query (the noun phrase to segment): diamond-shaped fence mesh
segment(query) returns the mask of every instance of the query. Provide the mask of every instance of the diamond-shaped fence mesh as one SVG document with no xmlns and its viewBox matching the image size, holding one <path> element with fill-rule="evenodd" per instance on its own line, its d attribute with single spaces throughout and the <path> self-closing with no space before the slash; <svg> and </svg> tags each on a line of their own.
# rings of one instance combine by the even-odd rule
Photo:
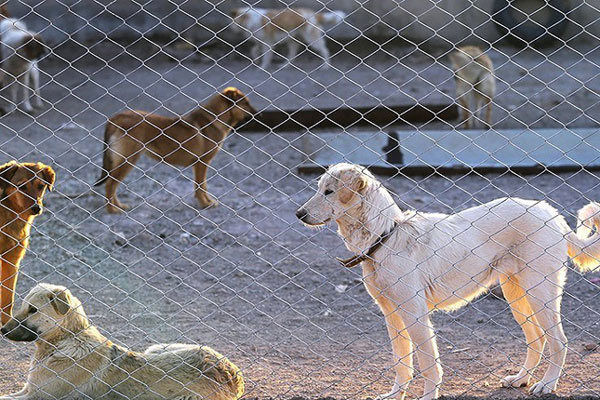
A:
<svg viewBox="0 0 600 400">
<path fill-rule="evenodd" d="M 568 398 L 600 397 L 600 289 L 599 260 L 600 202 L 600 77 L 600 1 L 528 0 L 396 0 L 200 1 L 10 0 L 0 7 L 1 88 L 0 93 L 0 292 L 2 325 L 0 379 L 0 399 L 117 399 L 357 398 L 435 398 L 439 396 L 508 399 L 552 392 Z"/>
</svg>

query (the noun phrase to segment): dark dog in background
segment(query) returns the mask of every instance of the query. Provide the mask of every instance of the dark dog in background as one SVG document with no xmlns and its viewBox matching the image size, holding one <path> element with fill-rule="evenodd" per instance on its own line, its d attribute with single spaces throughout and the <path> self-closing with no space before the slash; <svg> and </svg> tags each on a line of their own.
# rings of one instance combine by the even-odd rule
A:
<svg viewBox="0 0 600 400">
<path fill-rule="evenodd" d="M 0 293 L 1 321 L 3 325 L 11 318 L 19 266 L 28 246 L 31 226 L 35 217 L 42 213 L 43 205 L 42 201 L 47 188 L 51 190 L 55 181 L 55 173 L 51 167 L 40 163 L 19 163 L 12 161 L 0 166 L 0 260 L 1 264 L 0 275 Z"/>
</svg>

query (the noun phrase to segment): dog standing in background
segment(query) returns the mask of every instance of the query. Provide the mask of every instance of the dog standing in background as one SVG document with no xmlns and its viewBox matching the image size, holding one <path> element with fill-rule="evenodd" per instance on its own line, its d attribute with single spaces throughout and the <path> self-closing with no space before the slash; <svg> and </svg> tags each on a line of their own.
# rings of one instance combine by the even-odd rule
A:
<svg viewBox="0 0 600 400">
<path fill-rule="evenodd" d="M 249 7 L 235 8 L 230 14 L 233 20 L 233 28 L 248 35 L 255 42 L 250 55 L 255 61 L 262 55 L 261 68 L 267 69 L 271 63 L 273 56 L 273 47 L 282 42 L 287 42 L 289 49 L 286 65 L 292 62 L 296 56 L 302 43 L 316 50 L 324 60 L 324 65 L 329 68 L 329 51 L 326 45 L 325 36 L 323 28 L 323 24 L 340 24 L 346 16 L 342 11 L 318 12 L 304 8 L 267 9 Z"/>
<path fill-rule="evenodd" d="M 527 348 L 526 360 L 518 373 L 504 377 L 501 382 L 505 387 L 519 387 L 529 384 L 544 352 L 545 344 L 549 347 L 549 365 L 543 377 L 531 386 L 530 393 L 534 395 L 548 394 L 555 390 L 561 375 L 567 351 L 567 339 L 563 331 L 560 310 L 567 269 L 566 262 L 569 257 L 582 272 L 600 267 L 600 203 L 590 203 L 579 211 L 577 232 L 573 232 L 559 212 L 546 202 L 516 198 L 501 198 L 450 215 L 401 210 L 383 185 L 367 170 L 361 166 L 342 163 L 331 166 L 319 180 L 317 193 L 295 213 L 305 225 L 319 226 L 335 220 L 346 246 L 355 256 L 342 262 L 345 267 L 362 264 L 364 285 L 384 314 L 393 350 L 396 375 L 392 391 L 381 397 L 403 399 L 413 377 L 413 353 L 418 356 L 421 374 L 425 382 L 422 400 L 437 399 L 442 381 L 442 367 L 430 314 L 436 310 L 457 310 L 488 290 L 490 286 L 499 283 L 515 319 L 524 332 Z"/>
<path fill-rule="evenodd" d="M 244 394 L 244 380 L 240 369 L 224 356 L 209 347 L 186 344 L 161 344 L 152 346 L 142 353 L 129 350 L 113 343 L 101 334 L 89 321 L 79 300 L 65 287 L 41 283 L 30 290 L 17 314 L 0 330 L 7 339 L 16 341 L 35 342 L 36 347 L 26 384 L 20 392 L 1 397 L 0 400 L 50 400 L 70 398 L 105 399 L 109 400 L 126 399 L 163 400 L 167 399 L 206 400 L 236 400 Z"/>
<path fill-rule="evenodd" d="M 46 53 L 47 49 L 40 35 L 29 31 L 24 22 L 4 16 L 0 21 L 0 46 L 2 58 L 2 82 L 4 86 L 8 90 L 10 102 L 7 111 L 14 111 L 19 103 L 19 88 L 22 92 L 22 106 L 24 111 L 33 112 L 33 107 L 30 100 L 31 90 L 33 94 L 33 105 L 38 108 L 43 106 L 40 92 L 39 81 L 40 77 L 38 65 L 39 58 Z"/>
<path fill-rule="evenodd" d="M 243 93 L 236 88 L 230 87 L 213 96 L 205 105 L 183 116 L 167 117 L 142 111 L 125 111 L 117 114 L 110 118 L 106 125 L 104 141 L 105 145 L 102 174 L 94 186 L 106 184 L 107 209 L 108 213 L 118 213 L 129 208 L 118 200 L 116 192 L 119 185 L 131 170 L 142 154 L 146 153 L 153 158 L 173 165 L 194 166 L 196 185 L 195 197 L 203 208 L 215 206 L 219 203 L 208 193 L 206 180 L 209 164 L 220 149 L 223 141 L 232 129 L 241 122 L 250 118 L 257 112 Z"/>
<path fill-rule="evenodd" d="M 492 101 L 495 94 L 496 88 L 493 65 L 491 59 L 479 47 L 473 46 L 460 47 L 449 55 L 454 73 L 456 85 L 456 94 L 460 107 L 461 120 L 465 128 L 469 129 L 474 126 L 471 120 L 474 113 L 476 117 L 482 112 L 485 106 L 485 120 L 484 124 L 488 130 L 492 124 Z"/>
<path fill-rule="evenodd" d="M 28 246 L 31 226 L 35 218 L 43 212 L 43 198 L 47 189 L 51 191 L 55 180 L 55 174 L 52 168 L 41 163 L 19 163 L 12 161 L 0 166 L 0 285 L 0 311 L 2 324 L 6 323 L 11 316 L 20 263 L 25 254 Z"/>
</svg>

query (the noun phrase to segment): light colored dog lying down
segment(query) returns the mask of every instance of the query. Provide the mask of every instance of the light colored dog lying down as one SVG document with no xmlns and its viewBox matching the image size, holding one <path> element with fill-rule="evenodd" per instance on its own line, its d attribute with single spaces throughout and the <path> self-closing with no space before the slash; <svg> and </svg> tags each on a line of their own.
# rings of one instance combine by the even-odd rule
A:
<svg viewBox="0 0 600 400">
<path fill-rule="evenodd" d="M 0 398 L 4 400 L 51 399 L 69 398 L 162 400 L 166 399 L 235 400 L 244 394 L 244 381 L 240 370 L 226 358 L 209 347 L 184 344 L 153 345 L 143 353 L 133 352 L 113 343 L 98 332 L 97 328 L 91 325 L 82 308 L 81 302 L 64 287 L 47 284 L 39 284 L 31 290 L 26 297 L 20 310 L 2 329 L 2 333 L 9 339 L 17 341 L 35 341 L 36 348 L 25 387 L 20 392 Z"/>
<path fill-rule="evenodd" d="M 387 190 L 364 167 L 348 164 L 338 164 L 331 167 L 319 180 L 317 193 L 297 211 L 298 218 L 307 225 L 318 226 L 335 220 L 346 245 L 356 256 L 342 263 L 349 267 L 362 262 L 364 282 L 369 293 L 376 301 L 384 314 L 394 353 L 395 382 L 391 392 L 382 396 L 403 399 L 413 376 L 413 353 L 417 353 L 421 374 L 425 379 L 423 399 L 435 399 L 443 377 L 435 336 L 429 315 L 433 310 L 454 310 L 466 304 L 498 282 L 517 322 L 523 329 L 527 345 L 527 357 L 518 374 L 506 376 L 502 381 L 502 385 L 518 387 L 529 384 L 535 369 L 542 357 L 545 344 L 549 345 L 548 367 L 542 379 L 531 387 L 531 394 L 544 394 L 554 391 L 562 371 L 567 349 L 567 341 L 562 328 L 560 310 L 568 256 L 583 271 L 598 267 L 600 254 L 600 204 L 591 203 L 579 211 L 580 227 L 575 235 L 557 210 L 545 202 L 515 198 L 501 198 L 451 215 L 402 211 L 395 203 Z M 596 232 L 591 234 L 590 226 L 596 226 Z"/>
</svg>

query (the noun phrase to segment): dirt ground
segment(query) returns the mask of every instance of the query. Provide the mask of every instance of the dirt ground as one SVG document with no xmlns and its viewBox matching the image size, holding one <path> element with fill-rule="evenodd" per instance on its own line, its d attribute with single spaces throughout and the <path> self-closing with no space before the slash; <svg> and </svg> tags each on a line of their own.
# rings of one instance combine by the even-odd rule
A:
<svg viewBox="0 0 600 400">
<path fill-rule="evenodd" d="M 221 65 L 201 55 L 177 64 L 147 45 L 128 48 L 132 55 L 123 55 L 115 45 L 99 44 L 88 49 L 57 49 L 58 56 L 43 62 L 45 98 L 53 104 L 33 117 L 17 111 L 0 118 L 0 159 L 41 160 L 52 164 L 57 170 L 56 190 L 47 197 L 45 213 L 36 220 L 30 249 L 22 265 L 19 295 L 40 281 L 66 285 L 80 298 L 93 322 L 112 340 L 136 349 L 161 341 L 196 342 L 216 347 L 245 370 L 248 398 L 368 398 L 388 390 L 392 382 L 390 348 L 381 314 L 364 289 L 358 269 L 342 270 L 333 258 L 348 254 L 333 227 L 311 231 L 297 222 L 293 211 L 312 194 L 316 176 L 297 175 L 295 169 L 303 160 L 300 136 L 319 132 L 232 134 L 213 164 L 208 187 L 221 203 L 217 209 L 199 210 L 194 199 L 191 173 L 143 159 L 121 188 L 121 197 L 133 210 L 121 216 L 105 214 L 101 189 L 89 187 L 100 174 L 102 127 L 109 115 L 125 107 L 183 112 L 227 84 L 251 90 L 251 98 L 261 107 L 299 107 L 333 102 L 363 104 L 447 96 L 452 93 L 451 74 L 429 56 L 409 48 L 383 50 L 365 59 L 343 53 L 333 59 L 334 70 L 314 71 L 318 62 L 309 56 L 300 60 L 297 67 L 269 75 L 217 48 L 208 53 Z M 500 83 L 496 119 L 499 127 L 536 126 L 595 126 L 599 87 L 597 49 L 519 53 L 508 48 L 493 52 Z M 525 340 L 505 303 L 488 294 L 459 311 L 433 316 L 445 372 L 442 393 L 453 398 L 527 398 L 526 389 L 500 389 L 498 379 L 517 370 L 525 357 Z M 600 200 L 600 174 L 585 172 L 520 177 L 509 173 L 481 176 L 382 177 L 402 207 L 435 212 L 452 212 L 506 195 L 548 200 L 574 225 L 574 213 L 589 200 Z M 571 268 L 563 302 L 564 327 L 571 344 L 566 367 L 557 393 L 562 398 L 581 399 L 600 395 L 600 352 L 583 347 L 600 342 L 600 286 L 590 281 L 599 274 L 582 275 Z M 16 392 L 24 382 L 32 346 L 0 339 L 0 393 Z M 418 397 L 423 380 L 417 379 L 411 387 L 410 398 Z M 515 56 L 510 63 L 502 52 Z M 446 125 L 435 120 L 430 126 Z"/>
</svg>

